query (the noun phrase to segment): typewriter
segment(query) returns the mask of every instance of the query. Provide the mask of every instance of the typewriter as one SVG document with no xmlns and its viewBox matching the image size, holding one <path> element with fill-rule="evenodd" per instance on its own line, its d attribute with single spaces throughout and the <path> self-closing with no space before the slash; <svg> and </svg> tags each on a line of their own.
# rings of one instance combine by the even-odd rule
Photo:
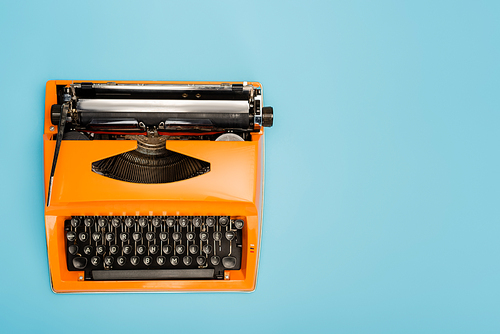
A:
<svg viewBox="0 0 500 334">
<path fill-rule="evenodd" d="M 45 226 L 52 290 L 57 293 L 74 292 L 138 292 L 253 291 L 256 285 L 261 233 L 263 196 L 264 128 L 273 125 L 273 108 L 263 106 L 263 92 L 261 84 L 254 82 L 122 82 L 52 80 L 46 83 L 44 134 Z"/>
</svg>

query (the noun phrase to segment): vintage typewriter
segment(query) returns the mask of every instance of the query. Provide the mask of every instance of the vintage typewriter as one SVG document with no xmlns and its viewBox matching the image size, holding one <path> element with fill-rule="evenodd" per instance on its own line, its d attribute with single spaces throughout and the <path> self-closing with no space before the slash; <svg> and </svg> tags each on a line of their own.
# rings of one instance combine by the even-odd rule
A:
<svg viewBox="0 0 500 334">
<path fill-rule="evenodd" d="M 47 82 L 44 133 L 45 218 L 48 255 L 53 292 L 214 291 L 251 291 L 255 289 L 259 255 L 263 197 L 264 128 L 273 125 L 273 109 L 263 105 L 261 84 L 254 82 L 94 82 L 55 80 Z"/>
</svg>

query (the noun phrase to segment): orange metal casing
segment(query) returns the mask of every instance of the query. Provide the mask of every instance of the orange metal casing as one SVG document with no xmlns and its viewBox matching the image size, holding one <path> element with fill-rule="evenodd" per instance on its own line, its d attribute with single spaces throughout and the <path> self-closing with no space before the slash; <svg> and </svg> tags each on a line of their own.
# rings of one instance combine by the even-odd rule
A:
<svg viewBox="0 0 500 334">
<path fill-rule="evenodd" d="M 264 133 L 262 129 L 252 135 L 252 141 L 232 142 L 169 140 L 166 145 L 168 149 L 210 162 L 212 171 L 194 178 L 168 184 L 136 184 L 107 178 L 91 171 L 91 163 L 101 159 L 135 149 L 137 142 L 129 140 L 121 141 L 112 140 L 80 141 L 64 140 L 61 146 L 53 182 L 50 206 L 45 207 L 46 236 L 52 288 L 54 292 L 147 292 L 242 291 L 254 291 L 256 283 L 260 244 L 263 181 Z M 226 271 L 224 280 L 86 281 L 82 279 L 84 272 L 68 271 L 66 263 L 64 221 L 72 216 L 93 215 L 228 215 L 244 219 L 242 260 L 241 269 Z M 56 85 L 66 85 L 83 81 L 51 80 L 46 85 L 44 136 L 44 164 L 45 198 L 47 198 L 50 173 L 55 147 L 56 126 L 51 130 L 50 110 L 52 105 L 57 103 Z M 222 82 L 166 82 L 114 81 L 118 83 L 161 84 L 219 84 Z M 260 83 L 247 83 L 260 88 Z M 92 81 L 96 83 L 105 83 L 108 81 Z"/>
</svg>

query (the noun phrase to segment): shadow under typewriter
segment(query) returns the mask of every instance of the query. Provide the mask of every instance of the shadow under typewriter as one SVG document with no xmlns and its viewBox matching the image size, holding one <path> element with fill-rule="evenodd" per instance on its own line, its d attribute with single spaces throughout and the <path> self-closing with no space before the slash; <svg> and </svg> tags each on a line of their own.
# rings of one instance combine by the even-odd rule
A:
<svg viewBox="0 0 500 334">
<path fill-rule="evenodd" d="M 175 182 L 192 178 L 210 172 L 210 163 L 205 161 L 172 151 L 166 149 L 164 141 L 159 141 L 155 143 L 148 143 L 138 140 L 138 145 L 137 149 L 97 161 L 92 163 L 92 171 L 96 173 L 110 178 L 133 183 L 154 184 Z"/>
</svg>

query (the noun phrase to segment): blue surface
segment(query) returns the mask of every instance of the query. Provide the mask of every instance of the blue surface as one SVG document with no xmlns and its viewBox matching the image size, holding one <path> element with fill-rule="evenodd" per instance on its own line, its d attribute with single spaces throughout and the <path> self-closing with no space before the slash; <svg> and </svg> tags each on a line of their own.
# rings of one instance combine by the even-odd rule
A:
<svg viewBox="0 0 500 334">
<path fill-rule="evenodd" d="M 4 2 L 0 5 L 0 110 L 2 122 L 1 163 L 0 323 L 4 332 L 22 331 L 87 333 L 92 332 L 228 332 L 249 333 L 272 332 L 406 333 L 500 333 L 499 153 L 500 3 L 496 1 L 416 1 L 404 4 L 394 1 L 300 2 L 137 2 L 116 1 Z M 254 80 L 264 83 L 266 104 L 275 107 L 275 125 L 266 136 L 266 195 L 262 250 L 257 290 L 251 294 L 139 294 L 55 295 L 50 291 L 43 221 L 42 130 L 45 81 L 52 79 L 114 80 Z"/>
</svg>

